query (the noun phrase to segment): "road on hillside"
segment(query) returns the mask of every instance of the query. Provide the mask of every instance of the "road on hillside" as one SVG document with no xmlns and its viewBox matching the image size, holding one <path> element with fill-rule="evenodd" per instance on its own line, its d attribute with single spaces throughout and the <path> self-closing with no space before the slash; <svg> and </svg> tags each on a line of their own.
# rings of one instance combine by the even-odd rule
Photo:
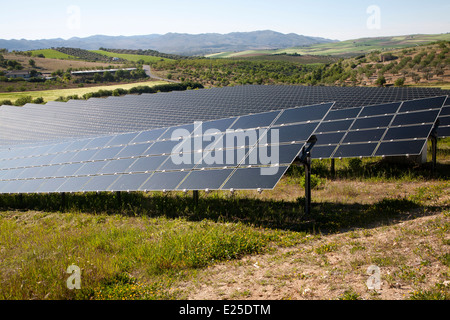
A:
<svg viewBox="0 0 450 320">
<path fill-rule="evenodd" d="M 180 83 L 180 81 L 166 79 L 159 77 L 155 75 L 151 72 L 151 68 L 150 65 L 143 65 L 143 69 L 147 75 L 148 76 L 153 79 L 164 81 L 176 83 Z"/>
</svg>

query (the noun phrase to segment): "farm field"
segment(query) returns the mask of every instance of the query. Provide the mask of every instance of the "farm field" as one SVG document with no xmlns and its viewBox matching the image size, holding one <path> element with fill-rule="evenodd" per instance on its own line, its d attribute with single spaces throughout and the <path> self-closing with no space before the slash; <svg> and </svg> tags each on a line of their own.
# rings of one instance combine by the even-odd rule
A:
<svg viewBox="0 0 450 320">
<path fill-rule="evenodd" d="M 313 171 L 319 181 L 313 191 L 313 210 L 310 216 L 304 216 L 301 180 L 302 174 L 293 168 L 274 190 L 261 193 L 251 192 L 201 194 L 198 206 L 194 205 L 190 194 L 176 193 L 163 194 L 123 193 L 120 202 L 115 194 L 68 195 L 66 208 L 62 212 L 59 195 L 25 195 L 21 197 L 6 195 L 0 196 L 0 257 L 2 261 L 0 299 L 84 299 L 107 300 L 114 299 L 281 300 L 375 300 L 450 299 L 449 270 L 450 185 L 448 179 L 450 140 L 440 140 L 438 157 L 439 165 L 436 175 L 430 175 L 429 166 L 417 167 L 380 166 L 376 171 L 369 171 L 379 162 L 368 158 L 357 166 L 346 160 L 336 162 L 336 178 L 330 178 L 326 161 L 313 164 Z M 66 288 L 67 268 L 73 264 L 81 268 L 81 290 L 70 290 Z M 372 264 L 380 268 L 381 289 L 369 290 L 366 285 L 368 278 L 367 270 Z"/>
<path fill-rule="evenodd" d="M 169 61 L 172 59 L 163 58 L 159 57 L 142 55 L 132 54 L 128 54 L 116 53 L 100 50 L 91 50 L 92 52 L 104 55 L 110 57 L 115 57 L 134 62 L 139 62 L 137 61 L 143 60 L 146 64 L 150 64 L 157 61 Z"/>
<path fill-rule="evenodd" d="M 39 72 L 46 73 L 51 73 L 58 70 L 75 69 L 91 69 L 106 68 L 114 64 L 102 62 L 94 62 L 78 60 L 69 59 L 53 58 L 47 58 L 47 55 L 46 58 L 36 57 L 31 57 L 36 63 L 37 69 Z M 9 59 L 18 61 L 24 66 L 28 66 L 29 64 L 30 57 L 18 54 L 8 53 L 3 55 L 5 59 Z M 62 53 L 49 49 L 53 52 L 63 55 Z"/>
<path fill-rule="evenodd" d="M 258 54 L 254 53 L 234 58 L 215 58 L 176 62 L 159 62 L 152 65 L 152 70 L 158 75 L 165 78 L 169 75 L 174 79 L 186 79 L 199 82 L 207 86 L 218 86 L 254 84 L 284 84 L 350 86 L 427 86 L 432 85 L 445 88 L 450 81 L 450 71 L 449 67 L 450 55 L 449 40 L 436 43 L 404 49 L 399 49 L 388 51 L 378 51 L 343 59 L 336 59 L 337 56 L 294 55 L 282 54 L 276 55 Z"/>
<path fill-rule="evenodd" d="M 59 59 L 76 60 L 76 57 L 63 53 L 53 49 L 42 49 L 40 50 L 34 50 L 30 51 L 32 55 L 32 57 L 39 57 L 37 56 L 42 55 L 46 58 L 51 59 Z"/>
<path fill-rule="evenodd" d="M 442 34 L 438 35 L 424 35 L 402 36 L 390 37 L 366 38 L 337 42 L 333 43 L 319 44 L 306 47 L 301 47 L 273 50 L 257 50 L 238 52 L 226 52 L 208 55 L 206 57 L 215 58 L 232 58 L 250 54 L 254 55 L 265 54 L 293 54 L 327 56 L 339 56 L 343 57 L 369 53 L 373 51 L 386 51 L 423 45 L 437 41 L 450 41 L 450 34 Z"/>
<path fill-rule="evenodd" d="M 133 87 L 140 86 L 154 86 L 168 83 L 163 81 L 141 81 L 143 82 L 124 83 L 120 84 L 108 85 L 104 85 L 100 86 L 96 85 L 88 87 L 78 88 L 62 89 L 50 90 L 36 91 L 14 92 L 0 93 L 0 101 L 9 100 L 13 103 L 18 99 L 25 97 L 30 96 L 34 99 L 38 98 L 42 98 L 46 101 L 54 101 L 60 97 L 64 97 L 76 95 L 81 96 L 87 93 L 96 92 L 100 90 L 113 90 L 121 88 L 122 89 L 129 89 Z"/>
</svg>

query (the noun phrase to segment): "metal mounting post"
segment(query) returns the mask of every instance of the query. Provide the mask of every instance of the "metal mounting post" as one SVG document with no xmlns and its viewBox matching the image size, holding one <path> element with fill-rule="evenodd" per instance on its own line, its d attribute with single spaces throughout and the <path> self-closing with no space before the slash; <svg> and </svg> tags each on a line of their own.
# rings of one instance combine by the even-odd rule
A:
<svg viewBox="0 0 450 320">
<path fill-rule="evenodd" d="M 305 171 L 305 215 L 309 215 L 311 211 L 311 156 L 310 152 L 307 152 L 306 158 L 304 163 Z"/>
<path fill-rule="evenodd" d="M 198 190 L 194 190 L 193 193 L 193 198 L 195 207 L 199 206 L 198 205 L 199 199 L 199 192 Z"/>
<path fill-rule="evenodd" d="M 117 191 L 116 194 L 116 196 L 118 208 L 122 209 L 123 205 L 122 204 L 122 195 L 121 191 Z"/>
<path fill-rule="evenodd" d="M 305 170 L 305 214 L 308 215 L 311 213 L 311 154 L 311 150 L 317 141 L 316 136 L 312 136 L 308 141 L 309 147 L 304 146 L 298 159 L 304 166 Z"/>
<path fill-rule="evenodd" d="M 439 119 L 438 121 L 435 125 L 430 135 L 430 137 L 432 145 L 432 173 L 436 173 L 435 172 L 437 165 L 437 146 L 438 138 L 437 129 L 439 125 Z"/>
<path fill-rule="evenodd" d="M 67 208 L 67 202 L 66 193 L 64 192 L 62 193 L 61 194 L 61 211 L 65 212 Z"/>
<path fill-rule="evenodd" d="M 331 164 L 330 169 L 331 175 L 334 180 L 335 177 L 335 172 L 336 174 L 335 167 L 335 160 L 333 157 L 331 160 Z"/>
</svg>

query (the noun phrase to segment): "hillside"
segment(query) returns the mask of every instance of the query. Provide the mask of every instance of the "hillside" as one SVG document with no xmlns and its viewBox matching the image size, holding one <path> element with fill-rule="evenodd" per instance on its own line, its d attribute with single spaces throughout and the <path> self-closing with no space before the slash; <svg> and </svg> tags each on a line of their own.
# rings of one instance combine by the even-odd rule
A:
<svg viewBox="0 0 450 320">
<path fill-rule="evenodd" d="M 199 55 L 213 52 L 226 51 L 239 51 L 251 49 L 270 49 L 287 48 L 297 46 L 305 46 L 314 44 L 331 42 L 332 40 L 293 34 L 284 34 L 268 30 L 266 31 L 244 32 L 238 32 L 226 34 L 209 33 L 199 34 L 192 34 L 170 33 L 163 35 L 151 34 L 153 35 L 131 36 L 105 36 L 99 35 L 85 38 L 57 39 L 33 40 L 0 40 L 0 48 L 5 48 L 9 50 L 17 50 L 24 51 L 55 47 L 68 47 L 79 48 L 89 50 L 98 50 L 100 47 L 118 49 L 150 49 L 172 54 L 193 55 Z"/>
<path fill-rule="evenodd" d="M 51 91 L 50 97 L 57 97 L 66 95 L 67 89 L 79 89 L 109 85 L 114 85 L 146 82 L 150 80 L 142 68 L 142 65 L 132 61 L 121 59 L 115 60 L 109 56 L 81 49 L 73 48 L 55 48 L 53 49 L 45 49 L 23 52 L 0 52 L 0 101 L 5 100 L 15 101 L 18 97 L 33 95 L 31 96 L 43 97 L 47 97 L 47 91 Z M 123 72 L 121 75 L 108 76 L 100 75 L 90 77 L 74 75 L 70 72 L 80 70 L 102 70 L 134 67 L 139 70 Z M 32 74 L 32 79 L 26 82 L 23 78 L 13 79 L 8 79 L 6 76 L 8 72 L 21 70 Z M 60 95 L 55 91 L 61 90 Z"/>
<path fill-rule="evenodd" d="M 304 55 L 327 56 L 349 57 L 369 53 L 375 51 L 386 51 L 411 47 L 424 45 L 438 41 L 450 41 L 450 33 L 445 34 L 427 35 L 409 35 L 390 37 L 362 38 L 338 42 L 319 44 L 315 44 L 308 46 L 296 47 L 284 49 L 270 50 L 255 50 L 251 52 L 244 51 L 240 52 L 223 52 L 207 55 L 210 58 L 234 58 L 244 56 L 259 55 L 295 54 Z"/>
<path fill-rule="evenodd" d="M 103 50 L 91 50 L 90 52 L 111 58 L 118 58 L 124 61 L 138 62 L 142 62 L 146 64 L 150 64 L 150 63 L 158 61 L 171 60 L 171 59 L 164 58 L 156 56 L 146 55 L 142 55 L 125 53 L 121 53 L 111 52 Z"/>
<path fill-rule="evenodd" d="M 278 56 L 271 55 L 274 59 L 268 61 L 266 56 L 260 57 L 237 56 L 232 59 L 207 59 L 165 62 L 158 62 L 153 65 L 153 72 L 162 77 L 172 77 L 177 80 L 189 80 L 199 82 L 206 86 L 221 86 L 251 84 L 290 84 L 313 85 L 346 85 L 365 86 L 388 85 L 441 85 L 450 83 L 450 42 L 443 41 L 433 44 L 389 51 L 374 51 L 369 54 L 364 54 L 351 58 L 329 61 L 322 63 L 305 64 L 298 61 L 287 61 L 287 58 L 294 59 L 300 57 L 282 55 Z"/>
<path fill-rule="evenodd" d="M 344 41 L 338 43 L 328 44 L 320 44 L 305 48 L 294 48 L 287 50 L 281 50 L 276 53 L 282 52 L 304 54 L 325 55 L 329 55 L 352 56 L 367 53 L 374 51 L 388 51 L 392 50 L 424 45 L 437 41 L 450 41 L 450 33 L 445 34 L 429 35 L 409 35 L 390 37 L 364 38 L 360 39 Z"/>
</svg>

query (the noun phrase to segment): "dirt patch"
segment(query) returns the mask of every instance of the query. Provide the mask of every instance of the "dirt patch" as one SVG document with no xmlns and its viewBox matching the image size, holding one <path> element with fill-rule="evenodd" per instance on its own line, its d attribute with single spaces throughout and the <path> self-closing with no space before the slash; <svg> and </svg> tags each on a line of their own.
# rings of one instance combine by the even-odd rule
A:
<svg viewBox="0 0 450 320">
<path fill-rule="evenodd" d="M 18 61 L 23 65 L 25 70 L 29 69 L 29 60 L 32 59 L 36 62 L 37 70 L 40 72 L 47 73 L 51 73 L 58 70 L 66 70 L 70 68 L 75 69 L 96 69 L 101 67 L 105 68 L 114 64 L 112 63 L 96 62 L 71 60 L 55 59 L 36 57 L 30 57 L 11 53 L 3 54 L 5 59 L 14 60 Z"/>
<path fill-rule="evenodd" d="M 433 226 L 448 226 L 450 222 L 448 214 L 441 213 L 431 216 L 423 217 L 393 225 L 315 238 L 305 244 L 290 248 L 275 248 L 273 253 L 248 257 L 238 261 L 219 264 L 199 273 L 195 281 L 183 284 L 188 299 L 199 300 L 226 300 L 230 299 L 271 300 L 291 299 L 296 300 L 326 300 L 350 297 L 362 299 L 400 300 L 409 299 L 413 292 L 423 290 L 431 290 L 439 283 L 448 284 L 449 267 L 441 262 L 439 258 L 448 253 L 449 233 L 445 235 Z M 370 276 L 367 271 L 372 264 L 380 269 L 381 285 L 380 290 L 368 290 L 367 283 Z"/>
</svg>

